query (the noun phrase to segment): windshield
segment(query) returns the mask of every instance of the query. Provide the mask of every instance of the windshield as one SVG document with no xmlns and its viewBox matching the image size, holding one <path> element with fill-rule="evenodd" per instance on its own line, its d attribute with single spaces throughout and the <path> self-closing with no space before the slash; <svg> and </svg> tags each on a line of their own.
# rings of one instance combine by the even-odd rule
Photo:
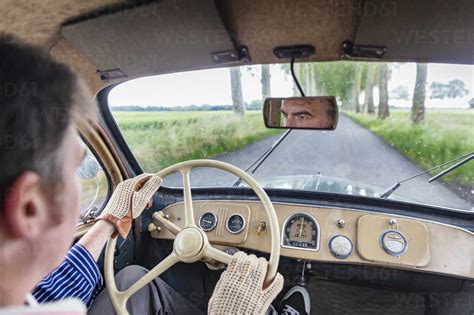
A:
<svg viewBox="0 0 474 315">
<path fill-rule="evenodd" d="M 338 102 L 340 115 L 336 131 L 293 130 L 252 174 L 264 187 L 347 194 L 377 198 L 390 186 L 413 175 L 461 155 L 474 151 L 474 67 L 461 65 L 398 63 L 330 62 L 296 64 L 295 71 L 307 96 L 334 95 Z M 286 130 L 265 128 L 262 116 L 263 100 L 267 97 L 300 96 L 286 64 L 226 68 L 185 72 L 141 78 L 115 86 L 109 93 L 108 103 L 126 141 L 145 172 L 155 172 L 174 163 L 191 159 L 210 158 L 227 162 L 246 170 L 268 150 Z M 465 164 L 434 182 L 429 183 L 428 179 L 443 169 L 436 170 L 403 183 L 389 198 L 398 200 L 466 210 L 474 210 L 474 161 Z M 224 172 L 206 169 L 198 169 L 192 172 L 191 181 L 193 186 L 234 186 L 237 178 Z M 176 175 L 167 178 L 163 185 L 181 187 L 181 177 Z"/>
</svg>

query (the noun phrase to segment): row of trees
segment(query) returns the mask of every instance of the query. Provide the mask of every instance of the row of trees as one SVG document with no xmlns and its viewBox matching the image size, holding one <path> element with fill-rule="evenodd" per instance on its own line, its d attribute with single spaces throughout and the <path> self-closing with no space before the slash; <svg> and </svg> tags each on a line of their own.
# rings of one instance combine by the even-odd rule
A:
<svg viewBox="0 0 474 315">
<path fill-rule="evenodd" d="M 391 75 L 391 69 L 388 63 L 341 62 L 340 62 L 336 63 L 307 63 L 301 64 L 296 69 L 297 76 L 300 80 L 305 91 L 308 91 L 308 95 L 333 95 L 337 96 L 341 103 L 343 109 L 359 113 L 376 114 L 379 119 L 384 119 L 390 116 L 388 82 Z M 419 64 L 417 68 L 417 79 L 414 93 L 412 111 L 412 118 L 414 122 L 419 122 L 423 120 L 424 116 L 424 106 L 426 77 L 427 69 L 426 64 Z M 379 101 L 378 106 L 375 105 L 374 98 L 374 88 L 378 86 L 379 96 Z M 364 90 L 364 101 L 360 104 L 359 97 Z M 405 94 L 401 93 L 403 97 L 408 97 L 408 91 L 404 91 L 402 86 L 401 88 Z M 283 66 L 284 70 L 289 74 L 289 66 Z"/>
<path fill-rule="evenodd" d="M 398 64 L 359 62 L 338 62 L 336 63 L 300 63 L 295 66 L 295 72 L 306 95 L 335 95 L 340 101 L 343 109 L 360 113 L 376 114 L 380 120 L 390 116 L 389 98 L 409 100 L 409 92 L 406 86 L 398 86 L 389 93 L 388 86 L 392 70 Z M 412 99 L 411 118 L 414 123 L 418 123 L 424 120 L 425 112 L 426 87 L 427 77 L 427 64 L 416 64 L 416 80 Z M 464 86 L 464 82 L 460 80 L 452 80 L 446 84 L 434 82 L 430 85 L 431 97 L 440 99 L 462 97 L 470 93 Z M 233 107 L 234 111 L 243 117 L 245 110 L 242 92 L 241 74 L 241 67 L 232 67 L 230 71 Z M 270 65 L 262 65 L 260 70 L 262 94 L 263 99 L 271 95 L 270 82 Z M 374 98 L 374 87 L 379 89 L 379 104 L 375 107 Z M 290 71 L 289 65 L 281 65 L 283 69 L 289 77 Z M 360 104 L 359 97 L 364 90 L 364 101 Z M 294 83 L 294 95 L 299 95 L 299 91 Z"/>
</svg>

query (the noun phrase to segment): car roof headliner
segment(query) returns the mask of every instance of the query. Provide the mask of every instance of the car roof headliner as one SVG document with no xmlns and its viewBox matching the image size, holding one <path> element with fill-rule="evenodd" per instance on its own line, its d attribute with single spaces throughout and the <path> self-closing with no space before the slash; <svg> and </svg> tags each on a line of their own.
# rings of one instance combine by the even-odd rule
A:
<svg viewBox="0 0 474 315">
<path fill-rule="evenodd" d="M 341 60 L 341 43 L 348 39 L 356 44 L 379 45 L 387 48 L 383 61 L 430 62 L 474 64 L 474 0 L 445 1 L 435 0 L 401 0 L 397 1 L 367 0 L 166 0 L 159 1 L 141 0 L 93 0 L 85 1 L 63 0 L 3 0 L 0 4 L 2 15 L 0 22 L 0 31 L 16 34 L 25 41 L 43 46 L 56 58 L 70 65 L 84 76 L 91 87 L 96 91 L 108 84 L 141 76 L 179 71 L 244 64 L 240 62 L 216 64 L 211 57 L 212 53 L 247 46 L 253 64 L 289 62 L 275 58 L 273 51 L 276 46 L 310 44 L 316 46 L 316 54 L 303 61 L 322 61 Z M 118 68 L 126 75 L 116 80 L 102 81 L 96 70 L 104 71 Z"/>
</svg>

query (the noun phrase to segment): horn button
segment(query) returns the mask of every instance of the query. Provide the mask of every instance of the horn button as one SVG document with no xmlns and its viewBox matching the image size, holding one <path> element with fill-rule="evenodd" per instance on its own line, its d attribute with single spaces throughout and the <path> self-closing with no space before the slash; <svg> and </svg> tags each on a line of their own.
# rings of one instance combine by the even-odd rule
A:
<svg viewBox="0 0 474 315">
<path fill-rule="evenodd" d="M 188 261 L 192 260 L 196 261 L 200 259 L 200 255 L 199 255 L 203 248 L 205 240 L 202 232 L 197 228 L 193 227 L 189 227 L 184 229 L 179 233 L 177 235 L 174 242 L 174 250 L 176 254 L 180 259 L 184 261 Z"/>
</svg>

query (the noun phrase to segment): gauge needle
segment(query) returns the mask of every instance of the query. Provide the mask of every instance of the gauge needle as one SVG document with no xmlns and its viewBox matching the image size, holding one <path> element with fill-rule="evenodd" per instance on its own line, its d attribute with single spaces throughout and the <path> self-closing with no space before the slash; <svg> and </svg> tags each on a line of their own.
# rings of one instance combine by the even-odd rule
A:
<svg viewBox="0 0 474 315">
<path fill-rule="evenodd" d="M 212 222 L 208 220 L 202 219 L 202 221 L 207 223 L 212 224 Z"/>
<path fill-rule="evenodd" d="M 300 225 L 299 236 L 297 237 L 301 238 L 303 227 L 304 222 L 304 218 L 301 218 L 301 223 Z"/>
</svg>

